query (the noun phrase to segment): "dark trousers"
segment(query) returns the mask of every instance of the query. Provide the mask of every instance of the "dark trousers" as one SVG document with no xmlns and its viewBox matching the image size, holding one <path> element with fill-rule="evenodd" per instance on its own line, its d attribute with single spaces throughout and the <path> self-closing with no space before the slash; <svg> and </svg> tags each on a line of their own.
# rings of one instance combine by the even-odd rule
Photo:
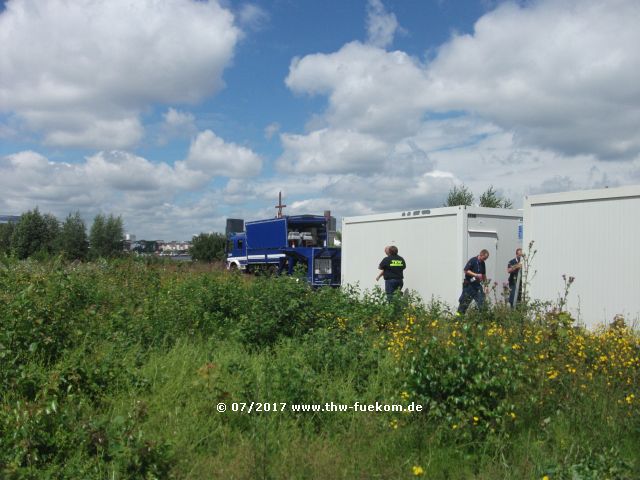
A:
<svg viewBox="0 0 640 480">
<path fill-rule="evenodd" d="M 459 298 L 459 306 L 457 310 L 460 314 L 464 314 L 467 310 L 470 305 L 472 300 L 475 301 L 479 309 L 483 307 L 485 295 L 482 286 L 478 284 L 470 284 L 463 287 L 463 291 Z"/>
<path fill-rule="evenodd" d="M 514 285 L 510 285 L 509 303 L 513 309 L 514 306 L 514 301 L 516 297 L 516 284 L 512 284 Z M 518 302 L 520 302 L 521 298 L 521 292 L 519 292 L 518 295 Z"/>
<path fill-rule="evenodd" d="M 387 300 L 390 302 L 392 301 L 394 292 L 402 289 L 403 285 L 403 279 L 385 279 L 385 292 L 387 296 Z"/>
</svg>

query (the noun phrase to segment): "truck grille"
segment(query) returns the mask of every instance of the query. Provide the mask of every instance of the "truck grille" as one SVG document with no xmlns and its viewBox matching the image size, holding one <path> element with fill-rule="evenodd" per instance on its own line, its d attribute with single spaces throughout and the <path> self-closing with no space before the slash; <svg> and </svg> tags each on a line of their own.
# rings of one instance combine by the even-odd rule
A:
<svg viewBox="0 0 640 480">
<path fill-rule="evenodd" d="M 331 275 L 332 271 L 331 259 L 317 258 L 314 263 L 314 273 L 318 275 Z"/>
</svg>

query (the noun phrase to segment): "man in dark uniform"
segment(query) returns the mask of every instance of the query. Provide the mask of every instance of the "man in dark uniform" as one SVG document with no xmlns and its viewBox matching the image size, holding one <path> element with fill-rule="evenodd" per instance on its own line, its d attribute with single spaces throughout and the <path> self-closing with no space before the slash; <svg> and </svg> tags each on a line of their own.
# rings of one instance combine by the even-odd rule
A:
<svg viewBox="0 0 640 480">
<path fill-rule="evenodd" d="M 514 302 L 516 294 L 516 289 L 518 289 L 518 301 L 520 301 L 521 292 L 522 284 L 521 286 L 522 279 L 518 286 L 518 276 L 520 273 L 522 266 L 523 252 L 521 248 L 518 248 L 515 253 L 516 257 L 512 259 L 508 263 L 507 270 L 509 274 L 509 278 L 508 280 L 510 291 L 509 299 L 509 303 L 513 309 L 514 305 Z"/>
<path fill-rule="evenodd" d="M 385 291 L 389 302 L 392 301 L 394 292 L 403 288 L 403 271 L 406 267 L 406 263 L 404 259 L 398 255 L 398 248 L 392 245 L 384 248 L 387 255 L 379 264 L 379 271 L 375 281 L 378 281 L 383 275 L 385 282 Z"/>
<path fill-rule="evenodd" d="M 472 257 L 466 264 L 464 268 L 465 277 L 463 283 L 463 289 L 459 299 L 459 306 L 456 315 L 459 316 L 465 314 L 472 300 L 476 302 L 479 309 L 483 307 L 485 295 L 482 282 L 486 280 L 486 269 L 485 262 L 489 255 L 488 250 L 484 249 L 476 257 Z"/>
</svg>

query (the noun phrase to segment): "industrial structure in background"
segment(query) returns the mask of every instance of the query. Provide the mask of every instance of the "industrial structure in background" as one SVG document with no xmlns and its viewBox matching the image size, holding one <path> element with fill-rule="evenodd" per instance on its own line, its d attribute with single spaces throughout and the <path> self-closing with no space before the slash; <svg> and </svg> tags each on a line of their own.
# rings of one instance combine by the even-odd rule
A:
<svg viewBox="0 0 640 480">
<path fill-rule="evenodd" d="M 227 268 L 241 270 L 245 272 L 266 271 L 279 274 L 283 273 L 292 274 L 298 265 L 305 273 L 309 284 L 313 286 L 339 286 L 341 278 L 341 250 L 332 246 L 335 235 L 335 220 L 327 210 L 324 216 L 312 215 L 299 215 L 291 216 L 283 215 L 282 210 L 285 206 L 280 195 L 276 218 L 248 222 L 238 219 L 227 219 L 226 234 L 228 239 L 227 252 Z"/>
<path fill-rule="evenodd" d="M 418 293 L 426 303 L 432 300 L 442 301 L 451 306 L 456 305 L 462 288 L 463 268 L 468 259 L 476 255 L 483 249 L 487 249 L 491 255 L 486 262 L 486 275 L 495 285 L 498 297 L 502 301 L 503 285 L 508 282 L 507 262 L 514 257 L 515 249 L 522 246 L 522 213 L 516 210 L 493 208 L 457 206 L 342 218 L 342 283 L 357 286 L 361 289 L 372 289 L 376 285 L 375 276 L 379 262 L 384 256 L 384 246 L 395 245 L 408 264 L 404 274 L 404 287 Z"/>
<path fill-rule="evenodd" d="M 574 279 L 569 288 L 566 307 L 573 317 L 589 328 L 611 323 L 616 315 L 621 315 L 628 325 L 640 326 L 640 250 L 637 243 L 640 233 L 640 186 L 624 187 L 529 196 L 525 198 L 524 211 L 524 242 L 526 249 L 533 241 L 531 250 L 528 254 L 530 262 L 528 277 L 530 298 L 546 301 L 558 301 L 558 297 L 563 294 L 570 277 Z"/>
</svg>

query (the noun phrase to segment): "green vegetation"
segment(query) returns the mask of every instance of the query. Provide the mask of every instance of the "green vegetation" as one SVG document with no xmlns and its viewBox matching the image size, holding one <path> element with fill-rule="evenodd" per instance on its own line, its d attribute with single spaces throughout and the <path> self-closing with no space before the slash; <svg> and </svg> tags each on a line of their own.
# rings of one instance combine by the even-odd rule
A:
<svg viewBox="0 0 640 480">
<path fill-rule="evenodd" d="M 218 233 L 202 233 L 193 237 L 191 248 L 188 250 L 193 260 L 209 262 L 216 260 L 223 260 L 226 258 L 226 254 L 225 250 L 227 241 L 225 235 Z"/>
<path fill-rule="evenodd" d="M 473 206 L 474 195 L 468 187 L 463 184 L 459 187 L 454 185 L 449 192 L 446 200 L 443 206 L 449 207 L 452 206 Z M 501 198 L 493 186 L 490 186 L 486 191 L 482 193 L 479 199 L 479 207 L 498 208 L 513 208 L 513 204 L 511 200 L 506 198 Z"/>
<path fill-rule="evenodd" d="M 0 477 L 4 479 L 78 478 L 275 479 L 427 478 L 432 479 L 632 479 L 640 477 L 640 337 L 621 323 L 594 333 L 571 327 L 568 313 L 543 307 L 512 311 L 498 303 L 482 313 L 472 311 L 463 320 L 452 317 L 440 304 L 423 305 L 408 297 L 388 306 L 381 291 L 359 298 L 356 292 L 334 289 L 311 290 L 295 277 L 255 278 L 195 265 L 160 262 L 150 265 L 132 259 L 69 264 L 59 258 L 46 262 L 0 257 Z M 272 404 L 396 404 L 425 406 L 422 412 L 340 412 L 246 411 L 252 401 Z M 220 402 L 227 406 L 227 412 L 218 412 Z"/>
<path fill-rule="evenodd" d="M 85 224 L 78 211 L 73 214 L 69 214 L 63 223 L 60 230 L 58 241 L 59 245 L 59 249 L 67 260 L 87 260 L 89 249 L 89 243 Z"/>
<path fill-rule="evenodd" d="M 92 258 L 111 258 L 117 256 L 122 253 L 123 248 L 124 230 L 122 218 L 120 216 L 116 217 L 111 214 L 107 217 L 99 213 L 94 219 L 89 235 L 91 248 L 91 254 Z"/>
<path fill-rule="evenodd" d="M 55 243 L 59 230 L 59 225 L 57 219 L 50 214 L 46 214 L 42 215 L 36 207 L 35 209 L 22 214 L 20 220 L 16 225 L 11 236 L 11 245 L 13 253 L 20 259 L 24 259 L 36 254 L 41 255 L 49 255 L 55 251 Z"/>
<path fill-rule="evenodd" d="M 41 214 L 38 208 L 22 214 L 19 221 L 15 223 L 0 224 L 0 253 L 20 259 L 34 258 L 42 260 L 47 259 L 59 254 L 67 260 L 86 260 L 90 257 L 94 259 L 118 257 L 122 255 L 124 233 L 122 218 L 111 215 L 107 217 L 101 214 L 95 217 L 92 225 L 89 240 L 85 223 L 78 212 L 68 215 L 62 224 L 51 214 Z"/>
<path fill-rule="evenodd" d="M 496 190 L 491 185 L 480 197 L 479 206 L 483 207 L 496 208 L 513 208 L 513 204 L 510 199 L 504 198 L 500 198 Z"/>
<path fill-rule="evenodd" d="M 446 200 L 443 206 L 451 207 L 452 206 L 471 206 L 473 203 L 474 196 L 470 189 L 464 185 L 462 185 L 459 187 L 454 185 L 449 192 Z"/>
</svg>

